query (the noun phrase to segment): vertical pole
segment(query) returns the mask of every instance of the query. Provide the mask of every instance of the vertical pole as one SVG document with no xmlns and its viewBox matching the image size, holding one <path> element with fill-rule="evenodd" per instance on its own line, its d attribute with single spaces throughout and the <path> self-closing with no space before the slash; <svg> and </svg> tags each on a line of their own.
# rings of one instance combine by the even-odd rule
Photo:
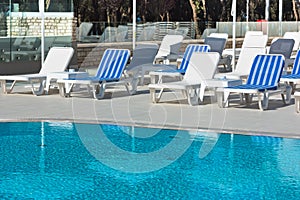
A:
<svg viewBox="0 0 300 200">
<path fill-rule="evenodd" d="M 246 3 L 246 18 L 247 28 L 247 32 L 249 29 L 249 0 L 247 0 Z"/>
<path fill-rule="evenodd" d="M 236 45 L 236 0 L 232 0 L 232 3 L 231 14 L 233 18 L 232 34 L 232 40 L 233 56 L 233 62 L 232 71 L 236 70 L 235 69 L 235 59 L 236 55 L 235 51 Z"/>
<path fill-rule="evenodd" d="M 265 11 L 265 20 L 267 20 L 268 22 L 269 18 L 269 0 L 266 0 Z"/>
<path fill-rule="evenodd" d="M 44 36 L 45 38 L 45 31 L 44 12 L 45 8 L 44 10 L 45 1 L 44 3 L 45 0 L 39 0 L 39 10 L 41 18 L 41 66 L 43 67 L 45 55 L 44 42 L 45 44 Z"/>
<path fill-rule="evenodd" d="M 268 36 L 268 25 L 269 21 L 268 23 L 269 19 L 269 1 L 271 0 L 266 0 L 265 14 L 265 18 L 266 22 L 262 22 L 267 24 L 265 24 L 266 26 L 266 33 Z"/>
<path fill-rule="evenodd" d="M 279 0 L 279 21 L 280 31 L 280 35 L 281 37 L 283 33 L 282 32 L 282 20 L 283 6 L 283 0 Z"/>
<path fill-rule="evenodd" d="M 136 0 L 133 0 L 133 18 L 132 16 L 133 20 L 133 33 L 132 37 L 133 49 L 134 51 L 136 44 Z"/>
</svg>

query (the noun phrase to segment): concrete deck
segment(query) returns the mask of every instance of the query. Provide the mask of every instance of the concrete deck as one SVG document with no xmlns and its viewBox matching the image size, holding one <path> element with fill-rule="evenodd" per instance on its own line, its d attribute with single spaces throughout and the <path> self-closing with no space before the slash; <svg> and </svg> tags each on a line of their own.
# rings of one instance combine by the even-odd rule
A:
<svg viewBox="0 0 300 200">
<path fill-rule="evenodd" d="M 295 112 L 294 98 L 290 105 L 284 105 L 279 96 L 271 97 L 269 103 L 269 109 L 265 111 L 259 111 L 256 100 L 251 106 L 240 105 L 238 101 L 235 102 L 232 100 L 229 108 L 219 108 L 217 103 L 211 103 L 209 96 L 202 105 L 194 106 L 189 106 L 186 100 L 182 100 L 182 93 L 164 93 L 161 103 L 155 104 L 151 103 L 148 86 L 140 87 L 137 95 L 129 96 L 124 88 L 120 88 L 108 90 L 104 99 L 100 100 L 94 100 L 84 92 L 76 93 L 70 98 L 64 98 L 58 95 L 57 90 L 48 95 L 38 96 L 31 95 L 28 88 L 21 86 L 16 88 L 15 92 L 26 91 L 29 93 L 16 93 L 5 95 L 0 93 L 0 102 L 1 108 L 0 117 L 0 121 L 20 121 L 59 120 L 75 122 L 107 123 L 153 127 L 184 129 L 197 129 L 209 131 L 248 134 L 267 135 L 271 135 L 287 137 L 300 138 L 300 115 Z"/>
</svg>

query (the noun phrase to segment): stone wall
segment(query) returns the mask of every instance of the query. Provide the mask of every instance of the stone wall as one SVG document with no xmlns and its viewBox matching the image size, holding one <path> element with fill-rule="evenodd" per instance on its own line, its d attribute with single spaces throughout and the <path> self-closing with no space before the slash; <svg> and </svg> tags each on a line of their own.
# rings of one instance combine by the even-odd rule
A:
<svg viewBox="0 0 300 200">
<path fill-rule="evenodd" d="M 37 17 L 31 17 L 29 16 L 25 17 L 21 17 L 17 16 L 15 17 L 7 17 L 7 33 L 10 33 L 11 36 L 40 36 L 41 34 L 41 18 Z M 71 36 L 73 32 L 73 27 L 74 21 L 73 17 L 56 17 L 52 16 L 54 17 L 45 17 L 45 36 Z"/>
</svg>

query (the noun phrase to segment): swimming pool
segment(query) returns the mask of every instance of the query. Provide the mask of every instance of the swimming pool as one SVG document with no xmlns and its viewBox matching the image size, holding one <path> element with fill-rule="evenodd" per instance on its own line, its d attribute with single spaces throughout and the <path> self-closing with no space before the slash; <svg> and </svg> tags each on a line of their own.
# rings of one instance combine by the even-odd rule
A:
<svg viewBox="0 0 300 200">
<path fill-rule="evenodd" d="M 110 125 L 76 124 L 64 122 L 21 122 L 17 123 L 0 123 L 0 175 L 0 199 L 298 199 L 300 195 L 300 141 L 293 139 L 253 136 L 207 133 L 199 133 L 184 131 L 149 129 Z M 108 140 L 123 151 L 131 154 L 116 154 L 112 146 L 101 146 L 100 142 L 105 142 L 102 135 L 95 130 L 102 130 Z M 132 158 L 140 154 L 150 158 L 146 159 L 141 157 L 132 164 Z M 98 136 L 99 141 L 93 144 L 94 138 Z M 164 151 L 167 145 L 172 146 L 168 151 Z M 159 152 L 163 155 L 152 154 L 152 152 Z M 82 129 L 88 134 L 82 136 Z M 133 171 L 127 166 L 136 167 Z M 90 141 L 93 145 L 87 147 Z M 158 161 L 162 165 L 156 165 Z"/>
</svg>

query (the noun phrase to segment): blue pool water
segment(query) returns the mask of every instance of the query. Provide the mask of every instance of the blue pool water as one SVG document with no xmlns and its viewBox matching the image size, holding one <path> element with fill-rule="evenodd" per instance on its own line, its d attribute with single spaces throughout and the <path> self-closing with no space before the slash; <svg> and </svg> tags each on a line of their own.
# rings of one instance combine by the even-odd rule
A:
<svg viewBox="0 0 300 200">
<path fill-rule="evenodd" d="M 148 129 L 133 127 L 120 127 L 112 125 L 95 125 L 51 122 L 27 122 L 22 123 L 0 123 L 0 199 L 290 199 L 300 199 L 300 141 L 293 139 L 208 133 L 198 133 L 183 131 Z M 114 147 L 117 147 L 123 151 L 113 151 Z M 116 146 L 109 146 L 108 140 Z M 172 147 L 165 151 L 168 144 Z M 160 154 L 151 154 L 158 151 Z M 102 138 L 107 137 L 107 142 Z M 163 166 L 164 162 L 169 164 Z M 92 143 L 98 140 L 99 143 Z M 101 134 L 96 131 L 101 130 Z M 106 142 L 106 146 L 101 144 Z"/>
</svg>

